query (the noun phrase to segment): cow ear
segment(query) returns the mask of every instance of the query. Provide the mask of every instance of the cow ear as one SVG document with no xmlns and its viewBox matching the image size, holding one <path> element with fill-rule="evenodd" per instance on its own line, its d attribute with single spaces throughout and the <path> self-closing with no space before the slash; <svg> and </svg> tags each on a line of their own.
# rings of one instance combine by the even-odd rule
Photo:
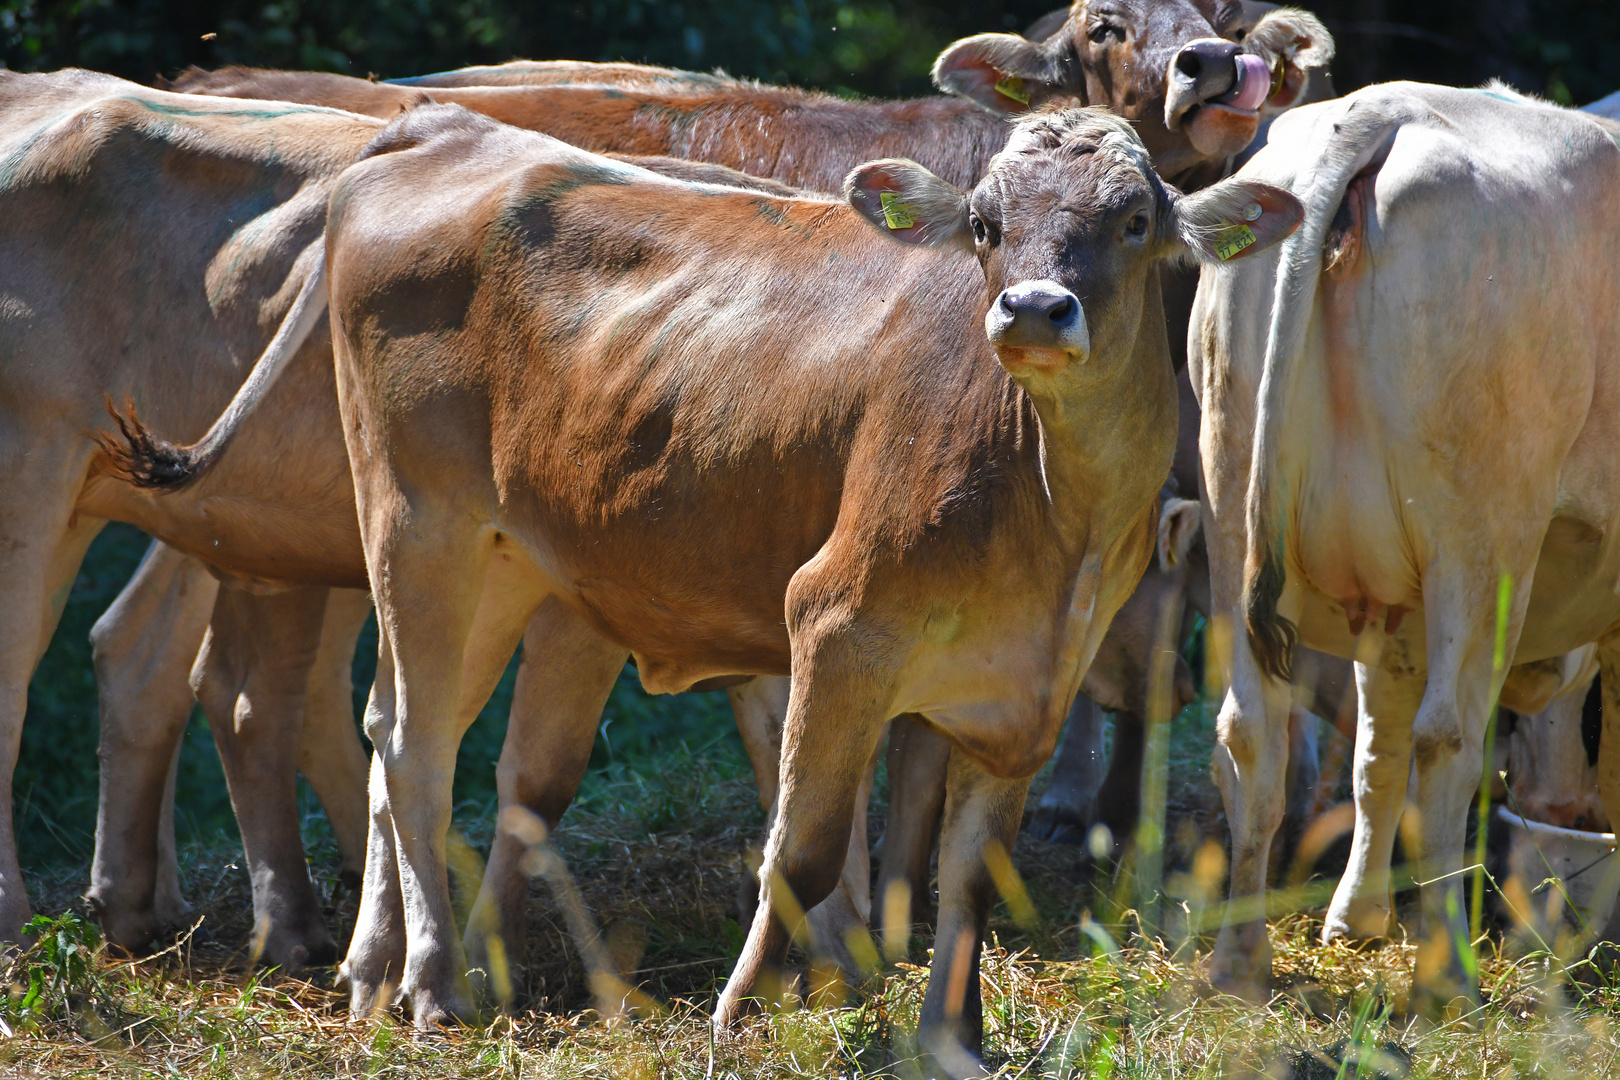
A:
<svg viewBox="0 0 1620 1080">
<path fill-rule="evenodd" d="M 1197 192 L 1176 197 L 1172 205 L 1175 232 L 1186 249 L 1200 262 L 1223 263 L 1246 257 L 1270 247 L 1292 234 L 1303 218 L 1303 205 L 1290 192 L 1265 183 L 1234 177 Z"/>
<path fill-rule="evenodd" d="M 1243 40 L 1243 51 L 1258 55 L 1272 73 L 1272 87 L 1262 107 L 1264 115 L 1274 115 L 1304 102 L 1306 98 L 1321 100 L 1333 96 L 1327 69 L 1335 53 L 1335 42 L 1327 29 L 1314 15 L 1296 8 L 1285 8 L 1269 12 L 1255 24 Z M 1310 92 L 1313 81 L 1317 86 L 1318 96 Z"/>
<path fill-rule="evenodd" d="M 1032 98 L 1038 101 L 1061 89 L 1063 70 L 1060 51 L 1067 40 L 1061 37 L 1045 42 L 1033 42 L 1019 35 L 990 33 L 964 38 L 947 47 L 936 60 L 932 74 L 935 85 L 943 91 L 970 99 L 994 112 L 1013 115 L 1030 109 Z"/>
<path fill-rule="evenodd" d="M 973 245 L 966 194 L 915 162 L 905 159 L 885 159 L 860 165 L 846 177 L 844 192 L 850 205 L 875 225 L 894 238 L 911 243 L 938 247 L 956 244 L 972 251 Z"/>
<path fill-rule="evenodd" d="M 1199 501 L 1172 497 L 1166 499 L 1161 508 L 1158 530 L 1157 547 L 1159 569 L 1162 573 L 1184 564 L 1201 528 L 1201 505 Z"/>
</svg>

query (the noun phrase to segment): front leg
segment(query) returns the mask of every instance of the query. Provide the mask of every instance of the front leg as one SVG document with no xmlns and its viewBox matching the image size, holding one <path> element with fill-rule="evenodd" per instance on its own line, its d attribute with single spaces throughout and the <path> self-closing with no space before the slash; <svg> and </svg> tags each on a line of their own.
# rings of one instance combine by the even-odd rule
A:
<svg viewBox="0 0 1620 1080">
<path fill-rule="evenodd" d="M 716 1007 L 715 1025 L 726 1028 L 761 1006 L 755 994 L 777 978 L 794 934 L 808 935 L 802 913 L 825 899 L 837 885 L 845 863 L 858 794 L 885 720 L 891 691 L 870 655 L 863 655 L 855 633 L 819 633 L 814 627 L 795 631 L 790 706 L 783 734 L 778 802 L 761 869 L 760 901 L 741 955 Z"/>
<path fill-rule="evenodd" d="M 984 931 L 998 892 L 987 867 L 986 850 L 993 842 L 1009 855 L 1015 843 L 1029 780 L 1003 780 L 992 776 L 958 748 L 950 754 L 945 813 L 941 834 L 939 915 L 933 959 L 919 1023 L 919 1044 L 951 1074 L 964 1075 L 963 1063 L 975 1068 L 982 1041 L 982 1006 L 979 972 Z"/>
</svg>

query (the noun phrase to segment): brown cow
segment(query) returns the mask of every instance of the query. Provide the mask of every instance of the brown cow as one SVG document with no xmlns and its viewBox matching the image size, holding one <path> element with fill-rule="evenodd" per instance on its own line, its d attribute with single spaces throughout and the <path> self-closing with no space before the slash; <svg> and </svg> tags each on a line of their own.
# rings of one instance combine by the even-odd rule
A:
<svg viewBox="0 0 1620 1080">
<path fill-rule="evenodd" d="M 48 75 L 0 74 L 0 401 L 10 463 L 0 501 L 0 590 L 13 600 L 0 624 L 0 728 L 21 725 L 28 677 L 51 632 L 84 549 L 107 518 L 127 520 L 215 566 L 222 579 L 210 615 L 211 642 L 193 673 L 218 743 L 245 841 L 265 959 L 289 966 L 334 953 L 300 848 L 295 784 L 307 698 L 321 721 L 341 716 L 340 662 L 325 664 L 326 681 L 312 684 L 311 666 L 321 664 L 323 626 L 356 619 L 354 598 L 328 605 L 327 588 L 368 586 L 338 417 L 324 320 L 314 312 L 309 335 L 257 421 L 246 429 L 230 465 L 182 497 L 157 499 L 113 478 L 88 433 L 105 426 L 108 395 L 182 430 L 201 431 L 241 382 L 246 359 L 260 353 L 300 291 L 293 269 L 317 261 L 330 183 L 382 127 L 381 121 L 318 108 L 177 96 L 82 71 Z M 160 814 L 187 670 L 201 627 L 182 617 L 173 638 L 131 635 L 122 610 L 97 632 L 97 668 L 133 694 L 103 714 L 120 720 L 131 702 L 161 703 L 171 720 L 132 738 L 125 723 L 105 729 L 103 783 L 122 798 L 104 805 L 91 895 L 116 941 L 136 947 L 182 910 Z M 0 937 L 15 939 L 29 914 L 7 816 L 0 834 Z M 153 601 L 190 617 L 200 613 L 185 597 L 164 599 L 185 582 L 147 579 Z M 350 767 L 327 750 L 324 760 L 305 763 L 318 784 Z M 110 782 L 132 753 L 139 755 L 133 785 Z M 340 836 L 354 818 L 327 800 Z M 652 162 L 710 176 L 716 166 Z M 9 785 L 13 758 L 0 771 Z"/>
<path fill-rule="evenodd" d="M 1226 161 L 1250 143 L 1263 114 L 1287 109 L 1303 95 L 1309 72 L 1327 65 L 1333 41 L 1314 16 L 1291 8 L 1272 12 L 1254 26 L 1241 47 L 1220 37 L 1217 29 L 1191 0 L 1134 0 L 1102 10 L 1078 2 L 1062 32 L 1039 44 L 1011 34 L 983 34 L 961 40 L 942 53 L 934 69 L 937 84 L 959 96 L 890 101 L 853 101 L 813 92 L 702 75 L 681 83 L 659 68 L 646 77 L 636 65 L 521 61 L 525 85 L 435 87 L 433 100 L 462 105 L 518 127 L 539 130 L 590 150 L 703 159 L 807 189 L 836 192 L 850 163 L 901 153 L 959 186 L 975 183 L 1006 138 L 1005 118 L 1047 100 L 1106 106 L 1136 123 L 1160 173 L 1185 187 L 1219 177 Z M 423 98 L 421 88 L 321 74 L 230 68 L 217 72 L 188 71 L 171 84 L 177 91 L 325 104 L 387 119 Z M 1254 72 L 1271 72 L 1277 89 L 1241 109 L 1233 94 L 1257 94 Z"/>
<path fill-rule="evenodd" d="M 596 150 L 668 153 L 713 160 L 824 190 L 836 190 L 850 164 L 896 152 L 920 161 L 956 183 L 975 182 L 1005 133 L 1005 123 L 961 101 L 861 102 L 695 74 L 685 84 L 667 69 L 642 69 L 635 65 L 524 61 L 498 70 L 509 87 L 439 91 L 434 95 Z M 1038 48 L 1013 35 L 979 35 L 946 50 L 935 69 L 942 85 L 975 94 L 1003 110 L 1018 107 L 1005 93 L 975 84 L 970 77 L 985 50 L 1033 64 L 1026 52 L 1067 48 L 1085 75 L 1062 84 L 1088 101 L 1104 96 L 1115 110 L 1144 126 L 1185 185 L 1219 177 L 1227 157 L 1251 137 L 1260 113 L 1284 109 L 1301 96 L 1307 78 L 1332 56 L 1332 40 L 1312 17 L 1299 11 L 1268 9 L 1263 18 L 1233 9 L 1212 24 L 1188 4 L 1159 5 L 1113 9 L 1106 18 L 1079 5 L 1069 15 L 1070 29 Z M 925 906 L 927 842 L 942 792 L 945 747 L 922 732 L 906 732 L 902 723 L 897 743 L 911 747 L 910 761 L 891 756 L 891 784 L 903 819 L 892 822 L 881 886 L 892 884 L 902 864 L 919 916 Z M 232 68 L 216 72 L 189 71 L 173 85 L 189 92 L 300 100 L 389 116 L 420 96 L 401 87 L 327 75 Z M 1242 114 L 1219 101 L 1233 89 L 1210 65 L 1214 56 L 1231 62 L 1236 46 L 1209 38 L 1217 30 L 1248 35 L 1251 50 L 1279 73 L 1279 87 L 1264 107 Z M 1190 149 L 1197 126 L 1182 123 L 1200 103 L 1243 141 L 1208 144 L 1209 155 Z M 1177 290 L 1178 327 L 1191 300 L 1190 279 Z M 614 84 L 618 89 L 555 84 L 580 77 Z M 1173 112 L 1179 132 L 1154 137 Z M 1177 328 L 1172 349 L 1180 356 L 1183 333 Z M 903 820 L 914 808 L 918 821 Z M 494 78 L 492 69 L 471 69 Z"/>
<path fill-rule="evenodd" d="M 836 881 L 857 790 L 886 717 L 918 711 L 954 743 L 941 870 L 947 884 L 923 1022 L 928 1033 L 978 1041 L 978 943 L 994 892 L 981 855 L 990 841 L 1012 846 L 1028 777 L 1046 761 L 1087 664 L 1153 548 L 1156 496 L 1174 449 L 1176 400 L 1156 271 L 1166 260 L 1241 256 L 1280 240 L 1298 222 L 1297 202 L 1238 178 L 1186 197 L 1163 187 L 1128 124 L 1092 109 L 1038 114 L 1024 121 L 970 196 L 908 161 L 873 162 L 850 175 L 848 196 L 865 217 L 911 245 L 882 243 L 856 214 L 835 206 L 669 181 L 451 107 L 428 106 L 398 119 L 335 190 L 327 246 L 342 403 L 383 640 L 369 725 L 376 748 L 374 808 L 392 827 L 373 829 L 364 909 L 345 968 L 360 1012 L 385 985 L 402 988 L 423 1027 L 469 1008 L 442 856 L 456 743 L 533 612 L 544 605 L 559 642 L 539 655 L 632 654 L 649 689 L 677 691 L 716 674 L 792 674 L 779 803 L 762 874 L 764 896 L 716 1021 L 735 1020 L 788 947 L 792 905 L 821 901 Z M 146 483 L 189 485 L 218 461 L 297 342 L 289 335 L 266 353 L 230 409 L 199 447 L 180 451 L 135 432 L 127 468 Z M 558 760 L 589 744 L 596 715 L 547 719 Z"/>
</svg>

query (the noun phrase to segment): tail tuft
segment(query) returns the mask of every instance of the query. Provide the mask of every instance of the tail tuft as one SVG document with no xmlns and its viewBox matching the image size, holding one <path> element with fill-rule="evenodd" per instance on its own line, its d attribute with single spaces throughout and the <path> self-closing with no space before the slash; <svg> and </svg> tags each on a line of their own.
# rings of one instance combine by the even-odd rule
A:
<svg viewBox="0 0 1620 1080">
<path fill-rule="evenodd" d="M 1247 599 L 1245 618 L 1251 650 L 1265 674 L 1283 681 L 1290 681 L 1294 651 L 1299 641 L 1298 629 L 1292 621 L 1278 614 L 1277 607 L 1286 579 L 1286 573 L 1280 552 L 1271 546 L 1257 572 L 1251 573 L 1245 592 Z"/>
<path fill-rule="evenodd" d="M 119 428 L 119 434 L 97 433 L 92 438 L 107 457 L 112 473 L 140 488 L 173 491 L 187 487 L 201 475 L 200 455 L 192 448 L 178 446 L 156 437 L 138 418 L 133 401 L 126 399 L 124 410 L 116 409 L 109 396 L 106 405 L 107 411 Z"/>
</svg>

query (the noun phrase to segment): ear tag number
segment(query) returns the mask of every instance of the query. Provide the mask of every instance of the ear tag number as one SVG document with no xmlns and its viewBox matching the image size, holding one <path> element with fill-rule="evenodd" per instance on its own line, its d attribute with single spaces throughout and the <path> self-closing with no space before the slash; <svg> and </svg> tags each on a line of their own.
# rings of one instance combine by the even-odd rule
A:
<svg viewBox="0 0 1620 1080">
<path fill-rule="evenodd" d="M 881 191 L 880 196 L 880 204 L 887 227 L 891 230 L 900 230 L 913 227 L 916 223 L 914 208 L 903 202 L 899 194 L 891 191 Z"/>
<path fill-rule="evenodd" d="M 1215 254 L 1223 262 L 1231 259 L 1257 242 L 1254 232 L 1245 224 L 1235 224 L 1227 222 L 1216 235 L 1214 245 Z"/>
<path fill-rule="evenodd" d="M 1004 96 L 1021 104 L 1028 105 L 1031 99 L 1030 92 L 1026 89 L 1024 78 L 1003 74 L 994 85 L 994 90 Z"/>
</svg>

